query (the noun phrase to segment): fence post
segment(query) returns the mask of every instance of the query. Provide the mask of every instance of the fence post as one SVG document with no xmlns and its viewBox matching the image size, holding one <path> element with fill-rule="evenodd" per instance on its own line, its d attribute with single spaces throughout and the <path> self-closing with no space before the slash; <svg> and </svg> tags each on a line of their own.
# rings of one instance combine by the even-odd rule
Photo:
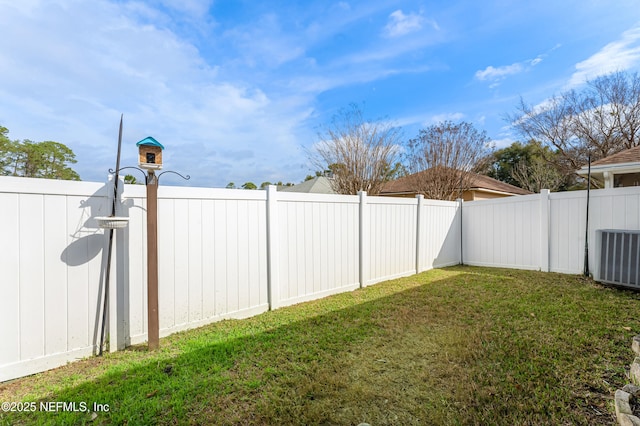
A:
<svg viewBox="0 0 640 426">
<path fill-rule="evenodd" d="M 266 212 L 267 253 L 267 289 L 269 309 L 272 310 L 278 308 L 279 304 L 279 250 L 278 231 L 279 227 L 278 214 L 278 205 L 277 188 L 274 184 L 267 187 Z"/>
<path fill-rule="evenodd" d="M 366 287 L 369 268 L 368 256 L 369 258 L 369 230 L 367 200 L 367 195 L 366 191 L 358 191 L 359 199 L 359 280 L 360 288 Z"/>
<path fill-rule="evenodd" d="M 540 261 L 540 270 L 546 272 L 550 272 L 549 252 L 550 254 L 549 245 L 549 238 L 550 228 L 549 217 L 550 213 L 549 198 L 550 191 L 547 189 L 542 189 L 540 192 Z"/>
<path fill-rule="evenodd" d="M 129 232 L 128 229 L 119 229 L 114 231 L 114 239 L 112 261 L 110 267 L 110 277 L 109 294 L 104 295 L 108 298 L 107 309 L 108 314 L 107 323 L 109 342 L 108 348 L 109 352 L 115 352 L 119 350 L 123 350 L 126 346 L 126 338 L 129 334 L 129 330 L 125 329 L 126 323 L 125 312 L 126 304 L 128 300 L 128 281 L 127 266 L 124 262 L 128 262 L 128 249 L 125 243 L 125 232 Z M 118 186 L 118 191 L 116 203 L 117 207 L 121 205 L 121 200 L 124 190 L 124 186 L 121 182 Z M 115 185 L 115 181 L 111 180 L 110 184 Z M 112 187 L 108 193 L 113 193 Z M 121 213 L 117 209 L 116 214 Z"/>
<path fill-rule="evenodd" d="M 421 271 L 420 256 L 421 258 L 421 245 L 423 229 L 423 224 L 421 218 L 424 197 L 421 193 L 416 196 L 417 200 L 417 210 L 416 233 L 416 251 L 415 266 L 416 274 L 420 273 Z"/>
<path fill-rule="evenodd" d="M 459 242 L 459 258 L 460 256 L 459 263 L 460 265 L 464 265 L 464 258 L 463 256 L 464 252 L 463 250 L 465 241 L 463 231 L 463 199 L 459 197 L 456 201 L 458 202 L 459 216 L 459 233 L 460 237 Z"/>
</svg>

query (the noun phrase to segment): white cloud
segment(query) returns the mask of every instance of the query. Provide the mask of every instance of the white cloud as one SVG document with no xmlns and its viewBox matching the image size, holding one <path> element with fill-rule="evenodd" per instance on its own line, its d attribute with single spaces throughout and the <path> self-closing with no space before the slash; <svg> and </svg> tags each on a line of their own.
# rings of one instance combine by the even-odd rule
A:
<svg viewBox="0 0 640 426">
<path fill-rule="evenodd" d="M 507 78 L 507 77 L 521 73 L 537 65 L 543 61 L 543 55 L 536 56 L 536 58 L 499 67 L 489 66 L 483 70 L 476 71 L 475 76 L 477 80 L 490 82 L 490 88 L 494 88 L 499 86 L 501 81 Z"/>
<path fill-rule="evenodd" d="M 280 174 L 279 180 L 294 180 L 305 159 L 299 148 L 306 135 L 299 124 L 311 114 L 307 98 L 300 96 L 271 96 L 258 85 L 222 79 L 218 69 L 205 61 L 196 47 L 173 32 L 143 23 L 148 21 L 122 3 L 73 1 L 62 3 L 34 0 L 28 7 L 19 2 L 20 8 L 5 4 L 0 19 L 3 35 L 0 39 L 0 124 L 8 128 L 13 139 L 54 140 L 67 144 L 76 153 L 78 162 L 74 167 L 84 180 L 102 180 L 114 165 L 119 116 L 124 113 L 123 165 L 137 165 L 135 142 L 150 134 L 166 146 L 166 168 L 190 174 L 194 185 L 223 185 L 230 180 L 257 180 Z"/>
<path fill-rule="evenodd" d="M 370 64 L 364 67 L 358 63 L 354 64 L 345 64 L 341 63 L 340 66 L 333 66 L 323 69 L 322 73 L 305 75 L 298 77 L 290 78 L 289 87 L 297 93 L 308 96 L 312 96 L 319 93 L 355 84 L 367 83 L 395 75 L 404 75 L 424 73 L 432 69 L 427 66 L 418 67 L 396 68 L 386 67 L 383 63 L 382 65 Z"/>
<path fill-rule="evenodd" d="M 523 71 L 523 67 L 519 62 L 514 64 L 505 66 L 497 67 L 489 66 L 483 70 L 480 70 L 475 73 L 475 76 L 478 80 L 485 81 L 487 80 L 492 81 L 504 79 L 506 76 L 517 74 Z"/>
<path fill-rule="evenodd" d="M 173 10 L 193 16 L 202 16 L 206 15 L 213 3 L 213 0 L 159 0 L 163 5 Z"/>
<path fill-rule="evenodd" d="M 453 113 L 446 113 L 434 115 L 430 117 L 424 121 L 424 125 L 430 125 L 437 124 L 444 121 L 448 121 L 457 122 L 462 120 L 465 118 L 465 114 L 461 112 L 455 112 Z"/>
<path fill-rule="evenodd" d="M 533 66 L 534 66 L 540 63 L 543 59 L 540 57 L 538 57 L 530 61 L 530 65 Z"/>
<path fill-rule="evenodd" d="M 390 14 L 388 22 L 384 29 L 384 35 L 388 37 L 397 37 L 421 30 L 426 20 L 421 14 L 412 13 L 404 14 L 402 10 L 396 10 Z M 431 20 L 432 25 L 437 29 L 437 24 Z"/>
<path fill-rule="evenodd" d="M 492 139 L 492 144 L 495 149 L 502 149 L 507 147 L 516 142 L 516 139 L 514 139 L 510 137 L 505 137 L 507 138 L 496 139 Z"/>
<path fill-rule="evenodd" d="M 243 56 L 247 64 L 252 67 L 267 65 L 271 67 L 276 67 L 295 59 L 302 57 L 305 51 L 303 41 L 293 36 L 286 34 L 278 16 L 274 14 L 269 14 L 263 16 L 257 21 L 246 26 L 233 28 L 225 33 L 225 37 L 230 38 L 237 47 L 238 54 Z"/>
<path fill-rule="evenodd" d="M 584 83 L 589 80 L 601 75 L 616 71 L 623 71 L 634 67 L 640 65 L 640 24 L 624 32 L 619 40 L 610 43 L 605 46 L 599 51 L 587 59 L 575 65 L 576 70 L 567 84 L 568 88 L 577 86 Z"/>
</svg>

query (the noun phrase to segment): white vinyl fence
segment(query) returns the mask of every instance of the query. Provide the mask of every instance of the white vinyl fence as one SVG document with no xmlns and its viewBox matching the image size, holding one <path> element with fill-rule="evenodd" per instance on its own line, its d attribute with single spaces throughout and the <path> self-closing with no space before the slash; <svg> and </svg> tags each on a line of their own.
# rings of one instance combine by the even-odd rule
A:
<svg viewBox="0 0 640 426">
<path fill-rule="evenodd" d="M 358 196 L 320 195 L 277 192 L 275 187 L 258 191 L 160 186 L 158 208 L 159 311 L 161 336 L 226 318 L 243 318 L 275 308 L 314 299 L 460 261 L 460 207 L 459 203 L 411 199 Z M 0 290 L 0 382 L 62 365 L 69 361 L 94 354 L 99 344 L 108 241 L 108 232 L 98 228 L 95 217 L 110 215 L 113 187 L 109 184 L 0 177 Z M 107 328 L 111 351 L 147 340 L 146 239 L 146 187 L 125 184 L 117 209 L 118 215 L 130 217 L 128 228 L 116 231 L 111 271 Z"/>
<path fill-rule="evenodd" d="M 462 208 L 463 250 L 463 263 L 471 265 L 505 267 L 577 274 L 584 271 L 587 191 L 550 193 L 544 189 L 540 194 L 464 203 Z M 599 247 L 596 240 L 596 231 L 600 229 L 640 230 L 640 187 L 629 187 L 595 190 L 590 191 L 588 240 L 590 273 L 599 277 L 598 265 Z"/>
<path fill-rule="evenodd" d="M 160 186 L 158 206 L 159 311 L 161 336 L 227 318 L 243 318 L 276 308 L 376 284 L 381 281 L 459 263 L 561 272 L 575 274 L 582 272 L 585 240 L 586 191 L 538 194 L 464 203 L 402 198 L 305 194 L 277 192 L 275 187 L 260 191 Z M 0 177 L 0 382 L 52 368 L 95 353 L 99 344 L 109 234 L 98 227 L 95 217 L 111 214 L 113 188 L 111 184 Z M 116 231 L 111 269 L 107 330 L 111 352 L 147 340 L 146 215 L 146 187 L 139 185 L 124 185 L 117 207 L 118 215 L 130 217 L 128 228 Z M 589 224 L 590 264 L 597 277 L 598 246 L 595 240 L 597 229 L 640 229 L 640 187 L 591 191 Z"/>
<path fill-rule="evenodd" d="M 463 237 L 462 257 L 465 264 L 480 266 L 512 267 L 520 269 L 547 270 L 547 266 L 544 262 L 545 256 L 542 251 L 548 246 L 545 233 L 541 230 L 546 228 L 548 201 L 548 190 L 540 194 L 504 198 L 464 203 L 462 209 Z"/>
<path fill-rule="evenodd" d="M 22 376 L 63 364 L 68 360 L 91 355 L 99 338 L 101 296 L 104 271 L 106 239 L 93 218 L 110 214 L 106 188 L 102 184 L 13 178 L 0 178 L 0 375 L 0 381 Z"/>
</svg>

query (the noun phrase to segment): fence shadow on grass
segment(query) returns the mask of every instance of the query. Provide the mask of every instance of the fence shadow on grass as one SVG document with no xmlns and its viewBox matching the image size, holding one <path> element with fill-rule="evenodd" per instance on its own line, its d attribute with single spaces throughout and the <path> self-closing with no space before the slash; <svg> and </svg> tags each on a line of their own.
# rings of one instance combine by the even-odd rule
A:
<svg viewBox="0 0 640 426">
<path fill-rule="evenodd" d="M 557 348 L 553 339 L 540 343 L 535 338 L 545 314 L 554 319 L 546 327 L 559 327 L 563 335 L 566 324 L 591 336 L 595 321 L 581 310 L 565 312 L 567 300 L 579 303 L 583 293 L 589 293 L 588 300 L 597 299 L 607 291 L 576 282 L 566 285 L 549 276 L 552 287 L 545 289 L 531 285 L 529 273 L 507 270 L 503 279 L 497 271 L 460 266 L 434 271 L 287 308 L 239 321 L 224 321 L 162 339 L 162 349 L 156 356 L 131 350 L 114 355 L 118 360 L 129 359 L 129 367 L 115 367 L 96 379 L 50 394 L 47 400 L 109 404 L 109 413 L 99 413 L 96 422 L 142 424 L 339 424 L 480 424 L 484 421 L 497 424 L 604 424 L 588 406 L 577 406 L 575 390 L 561 386 L 566 377 L 590 377 L 592 368 L 606 368 L 589 363 L 592 351 L 572 355 L 584 357 L 579 361 L 560 359 L 579 370 L 565 372 L 547 357 L 532 358 L 534 353 L 566 351 L 562 337 Z M 35 413 L 39 420 L 75 424 L 89 420 L 92 413 Z M 540 306 L 550 311 L 531 316 L 527 310 L 521 316 L 517 305 L 544 298 Z M 626 293 L 608 294 L 616 299 L 593 307 L 593 312 L 628 302 Z M 510 347 L 514 332 L 528 334 L 518 346 Z M 69 367 L 76 374 L 83 374 L 83 361 Z M 620 325 L 606 323 L 606 336 Z M 508 382 L 515 377 L 531 377 L 528 382 Z M 513 311 L 502 313 L 505 306 L 516 306 Z M 509 362 L 515 370 L 504 369 Z M 603 342 L 590 337 L 598 346 Z M 520 397 L 513 403 L 514 392 Z"/>
<path fill-rule="evenodd" d="M 201 424 L 291 423 L 297 418 L 306 423 L 358 423 L 365 420 L 367 410 L 375 410 L 384 400 L 400 394 L 400 390 L 375 386 L 375 375 L 362 370 L 360 379 L 343 370 L 352 362 L 377 368 L 392 363 L 397 366 L 399 361 L 383 360 L 388 338 L 396 342 L 405 328 L 415 329 L 446 326 L 457 297 L 431 308 L 424 304 L 424 287 L 436 285 L 449 286 L 455 278 L 445 277 L 440 280 L 376 298 L 372 297 L 378 290 L 376 285 L 364 290 L 370 295 L 365 298 L 360 291 L 342 294 L 323 300 L 281 309 L 245 320 L 224 321 L 163 339 L 160 354 L 137 361 L 136 365 L 105 374 L 95 380 L 52 394 L 48 400 L 97 402 L 110 405 L 110 413 L 99 413 L 99 418 L 112 423 L 150 424 L 194 421 Z M 89 419 L 90 413 L 49 413 L 42 417 L 75 424 Z M 405 407 L 401 418 L 418 420 L 423 417 L 424 408 L 414 401 Z M 328 413 L 326 403 L 334 397 L 346 404 L 345 412 Z M 135 347 L 117 355 L 130 356 L 140 348 Z M 416 357 L 426 349 L 413 347 L 411 356 Z M 175 351 L 178 346 L 183 353 L 172 357 L 164 351 Z M 359 395 L 361 407 L 349 401 Z M 68 368 L 82 370 L 82 361 Z M 449 343 L 466 345 L 466 339 Z M 353 299 L 366 301 L 351 306 Z M 231 409 L 225 404 L 237 405 L 239 410 Z M 426 351 L 434 352 L 435 345 Z"/>
</svg>

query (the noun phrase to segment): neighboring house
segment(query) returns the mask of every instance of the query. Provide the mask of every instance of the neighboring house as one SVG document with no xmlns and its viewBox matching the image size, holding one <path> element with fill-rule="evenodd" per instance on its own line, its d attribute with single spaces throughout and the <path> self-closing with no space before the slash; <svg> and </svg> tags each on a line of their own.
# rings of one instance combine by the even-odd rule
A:
<svg viewBox="0 0 640 426">
<path fill-rule="evenodd" d="M 319 176 L 301 183 L 293 186 L 285 187 L 278 188 L 278 191 L 285 192 L 315 193 L 322 194 L 337 194 L 332 188 L 330 178 L 323 176 Z"/>
<path fill-rule="evenodd" d="M 604 181 L 604 188 L 640 186 L 640 145 L 614 154 L 596 161 L 591 164 L 591 176 L 599 180 Z M 588 173 L 588 166 L 585 166 L 576 172 L 582 176 L 587 177 Z"/>
<path fill-rule="evenodd" d="M 462 192 L 462 199 L 465 201 L 471 201 L 506 197 L 516 195 L 527 195 L 532 193 L 528 191 L 486 176 L 473 173 L 470 188 Z M 380 194 L 382 196 L 415 197 L 417 193 L 411 184 L 411 175 L 386 183 Z"/>
</svg>

